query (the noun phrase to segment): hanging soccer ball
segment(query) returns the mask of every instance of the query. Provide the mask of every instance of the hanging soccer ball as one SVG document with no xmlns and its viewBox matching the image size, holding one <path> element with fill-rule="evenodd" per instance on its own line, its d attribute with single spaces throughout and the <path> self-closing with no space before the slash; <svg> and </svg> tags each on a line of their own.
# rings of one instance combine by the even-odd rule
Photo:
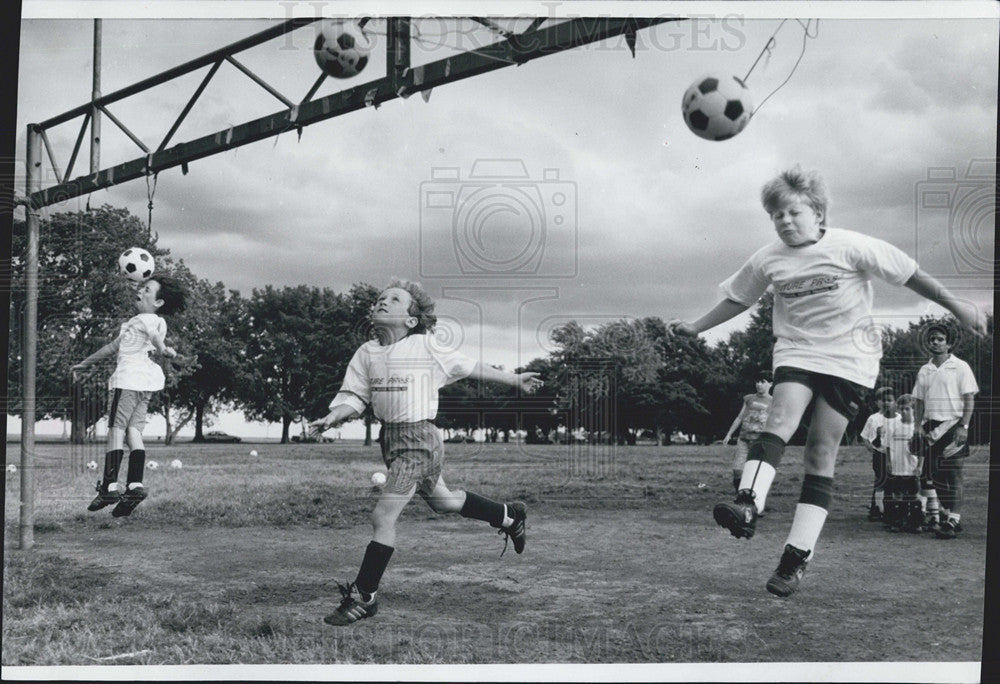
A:
<svg viewBox="0 0 1000 684">
<path fill-rule="evenodd" d="M 753 104 L 749 91 L 742 81 L 734 76 L 721 76 L 705 75 L 698 79 L 688 88 L 683 97 L 682 106 L 683 117 L 688 127 L 695 135 L 708 140 L 719 141 L 729 139 L 742 131 L 749 121 L 753 112 Z"/>
<path fill-rule="evenodd" d="M 137 282 L 141 282 L 149 278 L 153 273 L 155 265 L 152 255 L 144 249 L 136 247 L 125 250 L 119 258 L 118 262 L 121 273 L 130 279 Z"/>
<path fill-rule="evenodd" d="M 357 22 L 350 21 L 328 20 L 323 23 L 314 45 L 314 56 L 319 67 L 328 75 L 344 79 L 352 77 L 361 72 L 368 62 L 373 43 Z"/>
</svg>

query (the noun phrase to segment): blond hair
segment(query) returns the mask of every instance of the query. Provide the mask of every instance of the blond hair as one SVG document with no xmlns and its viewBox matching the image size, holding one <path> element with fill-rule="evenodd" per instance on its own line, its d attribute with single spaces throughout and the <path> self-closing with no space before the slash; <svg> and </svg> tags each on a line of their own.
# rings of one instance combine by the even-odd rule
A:
<svg viewBox="0 0 1000 684">
<path fill-rule="evenodd" d="M 830 202 L 824 181 L 817 171 L 805 171 L 797 164 L 792 168 L 784 171 L 765 185 L 761 192 L 761 200 L 764 208 L 770 215 L 793 199 L 802 198 L 816 211 L 821 214 L 820 225 L 826 227 L 828 210 Z"/>
</svg>

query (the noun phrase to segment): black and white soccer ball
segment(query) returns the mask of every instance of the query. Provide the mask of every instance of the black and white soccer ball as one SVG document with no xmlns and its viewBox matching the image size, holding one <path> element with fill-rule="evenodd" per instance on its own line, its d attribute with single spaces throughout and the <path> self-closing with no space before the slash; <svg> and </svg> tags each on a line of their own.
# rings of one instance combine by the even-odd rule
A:
<svg viewBox="0 0 1000 684">
<path fill-rule="evenodd" d="M 155 267 L 155 263 L 151 254 L 143 248 L 133 247 L 124 251 L 119 258 L 118 262 L 121 273 L 130 279 L 137 282 L 141 282 L 152 276 Z"/>
<path fill-rule="evenodd" d="M 319 68 L 330 76 L 343 79 L 355 76 L 361 72 L 368 63 L 373 44 L 371 40 L 356 21 L 328 20 L 323 22 L 314 45 L 314 55 Z"/>
<path fill-rule="evenodd" d="M 683 117 L 689 129 L 698 136 L 706 140 L 720 141 L 729 139 L 741 132 L 750 120 L 753 112 L 753 104 L 750 92 L 743 82 L 735 76 L 725 76 L 705 75 L 698 79 L 688 88 L 683 97 L 682 106 Z"/>
</svg>

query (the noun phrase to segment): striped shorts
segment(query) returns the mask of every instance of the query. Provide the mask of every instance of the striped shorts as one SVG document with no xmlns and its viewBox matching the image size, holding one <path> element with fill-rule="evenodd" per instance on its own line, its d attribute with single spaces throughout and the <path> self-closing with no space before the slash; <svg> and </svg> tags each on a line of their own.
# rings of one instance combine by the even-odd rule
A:
<svg viewBox="0 0 1000 684">
<path fill-rule="evenodd" d="M 388 469 L 388 477 L 383 491 L 396 494 L 407 494 L 415 484 L 419 493 L 430 495 L 433 491 L 441 474 L 443 462 L 443 444 L 437 428 L 432 422 L 426 420 L 410 423 L 386 423 L 382 425 L 379 439 L 383 460 Z"/>
</svg>

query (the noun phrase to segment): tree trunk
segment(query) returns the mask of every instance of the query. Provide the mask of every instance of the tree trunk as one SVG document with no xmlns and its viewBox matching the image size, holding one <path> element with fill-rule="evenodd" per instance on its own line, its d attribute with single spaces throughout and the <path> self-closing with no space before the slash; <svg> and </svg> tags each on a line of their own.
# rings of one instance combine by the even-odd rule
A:
<svg viewBox="0 0 1000 684">
<path fill-rule="evenodd" d="M 289 443 L 289 430 L 292 419 L 291 415 L 282 415 L 282 434 L 280 442 L 281 444 L 285 444 Z"/>
<path fill-rule="evenodd" d="M 200 403 L 196 406 L 195 419 L 195 434 L 193 440 L 195 442 L 204 442 L 203 427 L 205 405 Z"/>
<path fill-rule="evenodd" d="M 163 395 L 163 412 L 165 419 L 166 428 L 165 430 L 164 445 L 171 445 L 173 442 L 173 433 L 171 429 L 170 406 L 170 395 L 166 391 Z"/>
</svg>

